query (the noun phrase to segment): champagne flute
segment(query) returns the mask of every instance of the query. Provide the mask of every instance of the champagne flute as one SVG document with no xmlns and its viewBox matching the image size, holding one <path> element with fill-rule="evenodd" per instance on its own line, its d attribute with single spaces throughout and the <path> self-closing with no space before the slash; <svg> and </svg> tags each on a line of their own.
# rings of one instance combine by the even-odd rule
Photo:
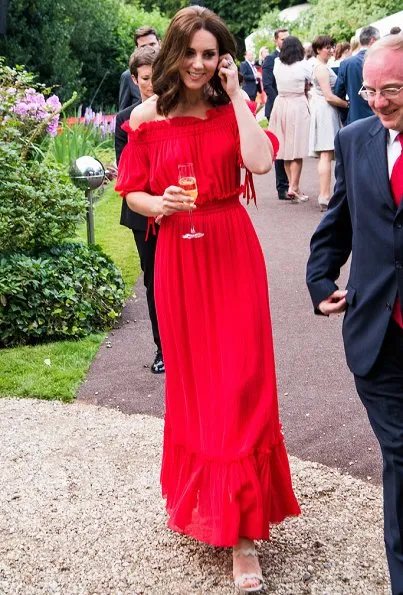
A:
<svg viewBox="0 0 403 595">
<path fill-rule="evenodd" d="M 192 163 L 178 165 L 178 185 L 185 191 L 186 195 L 192 198 L 194 203 L 198 195 L 197 185 L 193 165 Z M 189 208 L 190 232 L 183 235 L 183 239 L 192 239 L 204 237 L 204 233 L 200 232 L 196 232 L 193 223 L 192 212 L 192 208 Z"/>
</svg>

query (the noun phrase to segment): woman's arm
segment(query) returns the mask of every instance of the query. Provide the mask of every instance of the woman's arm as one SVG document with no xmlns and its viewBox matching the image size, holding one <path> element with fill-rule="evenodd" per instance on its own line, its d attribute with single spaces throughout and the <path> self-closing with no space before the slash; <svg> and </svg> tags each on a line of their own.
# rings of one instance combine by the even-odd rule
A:
<svg viewBox="0 0 403 595">
<path fill-rule="evenodd" d="M 233 105 L 239 131 L 241 156 L 245 167 L 253 173 L 262 174 L 270 171 L 273 161 L 273 147 L 266 135 L 257 122 L 254 116 L 247 105 L 239 87 L 238 74 L 236 66 L 229 54 L 221 57 L 218 67 L 218 71 L 224 88 L 229 96 Z"/>
<path fill-rule="evenodd" d="M 348 102 L 340 98 L 332 92 L 330 85 L 330 78 L 328 70 L 326 66 L 321 64 L 316 66 L 315 70 L 315 74 L 323 94 L 328 103 L 335 106 L 339 107 L 348 108 Z"/>
<path fill-rule="evenodd" d="M 194 199 L 188 196 L 182 188 L 175 186 L 169 186 L 164 192 L 163 196 L 156 196 L 142 191 L 130 192 L 125 196 L 128 205 L 131 210 L 141 215 L 149 217 L 156 217 L 162 215 L 168 216 L 179 211 L 187 211 L 196 208 L 194 204 Z"/>
<path fill-rule="evenodd" d="M 273 148 L 270 141 L 262 129 L 259 125 L 240 92 L 231 95 L 231 100 L 234 110 L 239 130 L 241 155 L 244 166 L 253 173 L 258 174 L 263 174 L 271 170 L 273 162 Z"/>
<path fill-rule="evenodd" d="M 138 192 L 129 192 L 125 197 L 128 205 L 131 210 L 141 215 L 149 217 L 155 217 L 162 214 L 162 196 L 154 196 L 144 192 L 136 191 Z"/>
</svg>

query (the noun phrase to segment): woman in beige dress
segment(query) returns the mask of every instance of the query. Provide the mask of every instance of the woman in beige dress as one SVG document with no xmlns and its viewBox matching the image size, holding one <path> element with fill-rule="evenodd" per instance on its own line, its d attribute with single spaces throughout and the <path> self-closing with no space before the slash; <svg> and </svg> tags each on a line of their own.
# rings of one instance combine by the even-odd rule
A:
<svg viewBox="0 0 403 595">
<path fill-rule="evenodd" d="M 304 57 L 304 49 L 299 39 L 290 35 L 284 40 L 279 57 L 275 61 L 273 70 L 277 85 L 278 95 L 275 100 L 269 123 L 269 129 L 276 134 L 280 143 L 280 147 L 277 158 L 284 159 L 285 168 L 289 183 L 288 196 L 296 202 L 305 202 L 309 197 L 301 191 L 300 184 L 300 179 L 302 168 L 303 158 L 308 156 L 309 148 L 309 139 L 310 117 L 307 90 L 311 77 L 311 69 Z"/>
</svg>

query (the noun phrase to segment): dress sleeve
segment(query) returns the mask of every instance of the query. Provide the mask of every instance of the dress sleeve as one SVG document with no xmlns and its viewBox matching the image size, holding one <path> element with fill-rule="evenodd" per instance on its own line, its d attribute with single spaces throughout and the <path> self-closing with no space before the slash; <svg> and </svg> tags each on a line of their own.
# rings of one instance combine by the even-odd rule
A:
<svg viewBox="0 0 403 595">
<path fill-rule="evenodd" d="M 127 121 L 120 127 L 128 133 L 128 141 L 121 154 L 119 164 L 117 181 L 115 189 L 122 197 L 126 196 L 129 192 L 140 191 L 151 193 L 149 182 L 149 160 L 147 143 L 141 142 L 139 139 L 138 131 L 132 131 Z"/>
</svg>

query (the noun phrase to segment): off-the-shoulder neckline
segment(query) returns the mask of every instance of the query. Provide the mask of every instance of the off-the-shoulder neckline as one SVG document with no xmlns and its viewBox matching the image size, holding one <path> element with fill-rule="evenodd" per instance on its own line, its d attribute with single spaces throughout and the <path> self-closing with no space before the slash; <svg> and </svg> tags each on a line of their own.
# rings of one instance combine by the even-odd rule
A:
<svg viewBox="0 0 403 595">
<path fill-rule="evenodd" d="M 233 110 L 232 103 L 209 108 L 206 112 L 206 117 L 202 118 L 194 116 L 175 116 L 167 118 L 143 122 L 134 130 L 130 127 L 129 120 L 125 121 L 122 125 L 121 128 L 127 132 L 134 134 L 144 131 L 151 127 L 155 129 L 168 125 L 176 125 L 180 126 L 193 122 L 199 124 L 213 120 L 217 116 L 224 112 Z"/>
</svg>

